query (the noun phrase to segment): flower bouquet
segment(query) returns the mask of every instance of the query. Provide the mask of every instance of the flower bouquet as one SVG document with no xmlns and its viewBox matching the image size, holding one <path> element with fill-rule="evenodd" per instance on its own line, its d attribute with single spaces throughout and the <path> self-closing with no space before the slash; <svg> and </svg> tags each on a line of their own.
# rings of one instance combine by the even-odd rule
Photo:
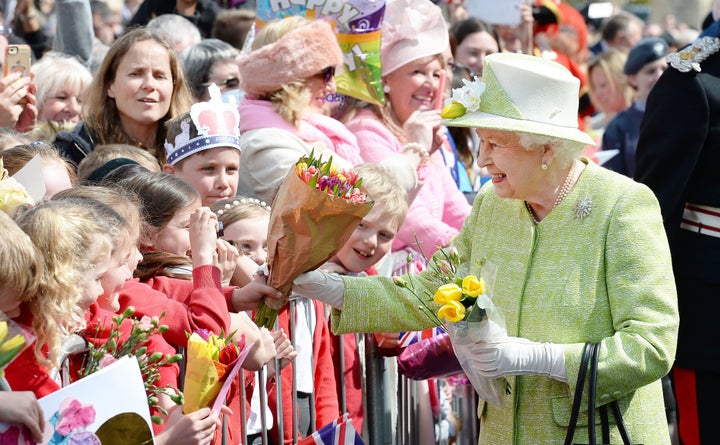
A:
<svg viewBox="0 0 720 445">
<path fill-rule="evenodd" d="M 265 300 L 259 307 L 254 319 L 258 326 L 272 328 L 277 317 L 278 310 L 285 304 L 292 289 L 294 279 L 303 273 L 317 268 L 334 255 L 344 244 L 364 216 L 370 211 L 372 204 L 360 189 L 362 179 L 355 173 L 334 167 L 331 156 L 327 161 L 316 157 L 312 151 L 309 156 L 301 157 L 279 188 L 272 206 L 268 235 L 268 276 L 267 285 L 282 291 L 283 297 L 279 300 Z"/>
<path fill-rule="evenodd" d="M 152 317 L 144 316 L 139 320 L 131 318 L 135 311 L 134 307 L 129 307 L 122 313 L 113 317 L 109 328 L 98 322 L 94 336 L 88 343 L 88 351 L 84 358 L 82 366 L 79 372 L 79 377 L 85 377 L 98 371 L 115 362 L 125 356 L 136 357 L 141 371 L 149 406 L 167 416 L 167 411 L 159 403 L 158 395 L 163 394 L 169 396 L 172 401 L 180 406 L 183 402 L 183 393 L 177 389 L 168 385 L 158 386 L 160 378 L 160 368 L 181 361 L 183 357 L 179 354 L 167 354 L 157 351 L 150 351 L 154 335 L 160 335 L 169 329 L 167 325 L 161 325 L 158 317 Z M 158 425 L 164 420 L 158 416 L 152 416 L 151 420 Z"/>
<path fill-rule="evenodd" d="M 428 301 L 417 293 L 414 281 L 416 277 L 409 275 L 406 279 L 396 279 L 396 284 L 409 289 L 421 302 L 421 309 L 436 323 L 443 326 L 451 340 L 453 349 L 459 363 L 471 383 L 482 399 L 498 407 L 502 406 L 506 395 L 510 393 L 509 384 L 505 378 L 487 378 L 476 373 L 472 366 L 473 345 L 478 342 L 494 340 L 506 336 L 504 316 L 494 305 L 490 297 L 496 269 L 493 265 L 483 261 L 479 264 L 460 264 L 456 249 L 451 247 L 440 251 L 429 261 L 427 274 L 432 283 L 439 283 L 432 297 L 433 302 L 441 307 L 435 312 L 429 307 Z"/>
<path fill-rule="evenodd" d="M 183 406 L 183 412 L 187 414 L 198 410 L 204 407 L 211 407 L 215 411 L 219 412 L 231 383 L 252 347 L 246 345 L 244 335 L 238 343 L 233 339 L 233 335 L 216 335 L 202 329 L 189 335 L 186 353 L 186 367 L 184 383 L 184 390 L 185 400 Z"/>
</svg>

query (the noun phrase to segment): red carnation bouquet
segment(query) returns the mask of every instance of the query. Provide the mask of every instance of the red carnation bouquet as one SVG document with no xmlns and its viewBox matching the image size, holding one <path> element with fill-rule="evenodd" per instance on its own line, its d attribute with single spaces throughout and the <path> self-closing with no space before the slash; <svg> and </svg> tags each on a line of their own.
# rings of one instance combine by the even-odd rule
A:
<svg viewBox="0 0 720 445">
<path fill-rule="evenodd" d="M 286 302 L 292 289 L 293 281 L 303 273 L 317 268 L 334 255 L 345 243 L 361 220 L 370 210 L 373 204 L 360 189 L 362 179 L 352 171 L 341 169 L 333 165 L 331 156 L 327 161 L 315 156 L 314 151 L 310 155 L 300 158 L 281 185 L 273 202 L 268 233 L 268 277 L 267 284 L 283 292 L 281 300 L 265 300 L 258 309 L 255 318 L 256 325 L 272 328 L 277 317 L 278 311 Z"/>
</svg>

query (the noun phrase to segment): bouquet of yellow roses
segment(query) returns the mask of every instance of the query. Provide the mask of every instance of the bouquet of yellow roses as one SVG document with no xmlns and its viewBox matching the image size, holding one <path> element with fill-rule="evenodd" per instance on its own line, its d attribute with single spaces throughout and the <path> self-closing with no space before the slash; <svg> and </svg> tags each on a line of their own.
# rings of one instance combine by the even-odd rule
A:
<svg viewBox="0 0 720 445">
<path fill-rule="evenodd" d="M 432 259 L 427 261 L 428 269 L 426 274 L 431 283 L 441 283 L 432 295 L 432 301 L 440 307 L 434 312 L 427 303 L 427 298 L 423 298 L 415 291 L 414 278 L 411 274 L 406 279 L 396 279 L 396 284 L 409 289 L 421 302 L 421 308 L 429 317 L 444 328 L 450 337 L 455 355 L 471 383 L 482 399 L 498 407 L 502 406 L 506 395 L 510 393 L 508 381 L 504 378 L 487 378 L 476 373 L 472 365 L 473 345 L 479 342 L 496 340 L 507 336 L 504 317 L 495 306 L 490 298 L 496 270 L 495 266 L 484 261 L 478 264 L 460 263 L 456 249 L 452 247 L 438 251 Z"/>
</svg>

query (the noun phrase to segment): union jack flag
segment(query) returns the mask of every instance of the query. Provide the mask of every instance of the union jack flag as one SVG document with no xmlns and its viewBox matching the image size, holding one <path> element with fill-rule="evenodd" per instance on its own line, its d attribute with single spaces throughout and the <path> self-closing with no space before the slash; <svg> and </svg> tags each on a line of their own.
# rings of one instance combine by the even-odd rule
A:
<svg viewBox="0 0 720 445">
<path fill-rule="evenodd" d="M 339 418 L 324 426 L 307 437 L 299 441 L 297 445 L 365 445 L 361 438 L 354 428 L 351 421 L 347 413 Z"/>
<path fill-rule="evenodd" d="M 422 331 L 408 331 L 400 332 L 399 340 L 399 347 L 406 347 L 410 345 L 429 338 L 439 335 L 444 332 L 442 328 L 436 327 L 434 328 L 426 329 Z"/>
</svg>

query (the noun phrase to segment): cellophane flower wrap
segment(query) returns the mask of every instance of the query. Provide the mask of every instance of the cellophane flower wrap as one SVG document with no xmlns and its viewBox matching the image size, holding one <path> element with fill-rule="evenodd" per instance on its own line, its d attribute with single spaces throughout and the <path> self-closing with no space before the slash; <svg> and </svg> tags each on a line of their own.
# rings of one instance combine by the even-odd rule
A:
<svg viewBox="0 0 720 445">
<path fill-rule="evenodd" d="M 24 205 L 35 205 L 34 201 L 29 195 L 25 187 L 12 177 L 9 176 L 8 170 L 4 168 L 2 159 L 0 156 L 0 210 L 9 213 L 18 207 Z"/>
<path fill-rule="evenodd" d="M 36 340 L 29 330 L 22 327 L 7 317 L 4 313 L 0 311 L 0 379 L 4 378 L 4 369 L 26 348 Z"/>
<path fill-rule="evenodd" d="M 510 393 L 509 384 L 505 378 L 489 378 L 479 375 L 473 368 L 473 348 L 476 343 L 501 339 L 507 336 L 504 316 L 494 305 L 491 298 L 496 266 L 484 261 L 476 264 L 464 263 L 460 265 L 457 252 L 454 247 L 439 250 L 428 262 L 427 278 L 437 284 L 434 294 L 418 295 L 413 274 L 396 280 L 396 284 L 409 289 L 421 302 L 420 309 L 426 313 L 428 317 L 444 328 L 450 337 L 455 355 L 469 381 L 482 399 L 498 407 L 503 405 L 506 395 Z M 437 311 L 430 308 L 429 299 L 440 307 Z"/>
<path fill-rule="evenodd" d="M 339 251 L 362 219 L 372 209 L 372 204 L 360 189 L 362 179 L 352 171 L 340 169 L 333 165 L 331 156 L 327 161 L 315 156 L 314 151 L 310 155 L 300 158 L 280 186 L 272 205 L 267 242 L 268 256 L 268 285 L 282 292 L 282 299 L 266 299 L 259 308 L 255 317 L 255 324 L 271 329 L 277 317 L 278 311 L 287 301 L 295 279 L 303 273 L 318 268 Z"/>
<path fill-rule="evenodd" d="M 244 334 L 239 341 L 235 341 L 232 335 L 216 335 L 204 330 L 200 330 L 191 334 L 188 338 L 186 353 L 186 366 L 183 390 L 184 394 L 183 412 L 188 414 L 205 407 L 215 407 L 218 398 L 225 383 L 230 381 L 235 369 L 240 366 L 246 357 L 250 349 L 246 347 Z"/>
</svg>

